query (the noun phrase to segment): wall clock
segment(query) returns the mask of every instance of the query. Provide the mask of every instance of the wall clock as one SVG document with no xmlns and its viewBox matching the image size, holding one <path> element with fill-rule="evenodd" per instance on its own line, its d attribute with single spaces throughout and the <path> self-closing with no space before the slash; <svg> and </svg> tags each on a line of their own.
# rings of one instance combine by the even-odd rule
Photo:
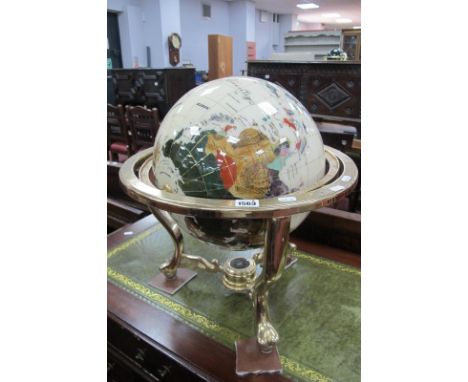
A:
<svg viewBox="0 0 468 382">
<path fill-rule="evenodd" d="M 177 33 L 173 33 L 168 37 L 169 55 L 169 61 L 172 66 L 177 66 L 175 65 L 179 64 L 180 60 L 179 54 L 181 45 L 181 38 Z"/>
</svg>

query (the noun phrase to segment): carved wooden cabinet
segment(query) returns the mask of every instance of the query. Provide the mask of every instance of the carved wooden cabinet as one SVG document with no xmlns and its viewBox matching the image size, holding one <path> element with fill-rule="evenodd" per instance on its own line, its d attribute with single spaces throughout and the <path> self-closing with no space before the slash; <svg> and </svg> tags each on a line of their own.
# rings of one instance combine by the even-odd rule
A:
<svg viewBox="0 0 468 382">
<path fill-rule="evenodd" d="M 357 127 L 359 136 L 361 112 L 361 70 L 360 63 L 341 61 L 343 62 L 297 62 L 248 60 L 248 75 L 276 83 L 288 90 L 305 106 L 315 119 L 320 120 L 339 121 Z"/>
<path fill-rule="evenodd" d="M 158 108 L 161 118 L 165 115 L 178 99 L 195 86 L 195 68 L 167 68 L 165 69 L 115 69 L 111 71 L 112 79 L 112 83 L 114 90 L 114 100 L 115 104 L 130 105 L 144 105 Z"/>
</svg>

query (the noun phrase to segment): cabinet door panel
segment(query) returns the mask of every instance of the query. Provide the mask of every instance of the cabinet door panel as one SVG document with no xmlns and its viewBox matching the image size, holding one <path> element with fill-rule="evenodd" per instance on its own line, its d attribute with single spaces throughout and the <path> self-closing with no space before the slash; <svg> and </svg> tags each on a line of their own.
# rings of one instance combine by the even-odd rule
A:
<svg viewBox="0 0 468 382">
<path fill-rule="evenodd" d="M 304 100 L 305 107 L 313 114 L 330 115 L 339 116 L 349 118 L 360 118 L 360 97 L 361 93 L 360 74 L 349 71 L 329 70 L 331 71 L 323 71 L 320 73 L 308 75 L 304 80 L 305 95 Z"/>
<path fill-rule="evenodd" d="M 278 74 L 273 74 L 268 80 L 284 88 L 297 97 L 299 95 L 301 83 L 301 76 L 296 74 L 286 74 L 282 75 Z"/>
<path fill-rule="evenodd" d="M 134 73 L 130 71 L 113 71 L 113 82 L 114 90 L 116 97 L 116 103 L 125 104 L 133 102 L 137 96 L 138 88 L 135 83 L 134 78 Z"/>
<path fill-rule="evenodd" d="M 159 102 L 166 102 L 165 81 L 165 77 L 163 71 L 159 70 L 153 70 L 149 71 L 142 71 L 138 73 L 139 80 L 141 92 L 142 101 L 147 105 L 155 105 Z"/>
</svg>

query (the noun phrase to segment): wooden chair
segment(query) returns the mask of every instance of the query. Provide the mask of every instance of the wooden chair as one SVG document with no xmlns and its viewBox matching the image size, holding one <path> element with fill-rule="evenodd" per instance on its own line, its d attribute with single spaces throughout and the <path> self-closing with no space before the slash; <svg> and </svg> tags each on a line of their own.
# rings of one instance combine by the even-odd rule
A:
<svg viewBox="0 0 468 382">
<path fill-rule="evenodd" d="M 107 136 L 108 144 L 107 142 L 108 156 L 110 152 L 110 159 L 114 161 L 118 161 L 118 154 L 122 154 L 128 156 L 132 153 L 130 152 L 131 146 L 127 125 L 125 120 L 124 111 L 122 105 L 115 106 L 108 103 L 107 108 Z"/>
<path fill-rule="evenodd" d="M 153 145 L 160 123 L 159 114 L 158 109 L 154 108 L 150 109 L 140 106 L 132 106 L 126 105 L 126 114 L 132 138 L 132 152 L 136 152 L 142 149 L 150 147 Z"/>
</svg>

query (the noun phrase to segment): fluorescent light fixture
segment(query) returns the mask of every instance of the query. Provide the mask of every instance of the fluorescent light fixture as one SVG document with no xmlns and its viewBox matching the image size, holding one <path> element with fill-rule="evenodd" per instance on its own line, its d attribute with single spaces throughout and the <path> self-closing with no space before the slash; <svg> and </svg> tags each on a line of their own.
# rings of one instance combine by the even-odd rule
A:
<svg viewBox="0 0 468 382">
<path fill-rule="evenodd" d="M 340 14 L 338 13 L 326 13 L 322 14 L 322 17 L 327 18 L 339 18 L 340 16 Z"/>
<path fill-rule="evenodd" d="M 334 21 L 339 24 L 351 23 L 352 21 L 351 19 L 347 18 L 339 18 Z"/>
<path fill-rule="evenodd" d="M 353 29 L 361 29 L 361 26 L 354 26 Z"/>
<path fill-rule="evenodd" d="M 319 5 L 318 5 L 314 3 L 301 3 L 296 5 L 298 6 L 296 7 L 303 9 L 314 9 L 319 8 Z"/>
</svg>

